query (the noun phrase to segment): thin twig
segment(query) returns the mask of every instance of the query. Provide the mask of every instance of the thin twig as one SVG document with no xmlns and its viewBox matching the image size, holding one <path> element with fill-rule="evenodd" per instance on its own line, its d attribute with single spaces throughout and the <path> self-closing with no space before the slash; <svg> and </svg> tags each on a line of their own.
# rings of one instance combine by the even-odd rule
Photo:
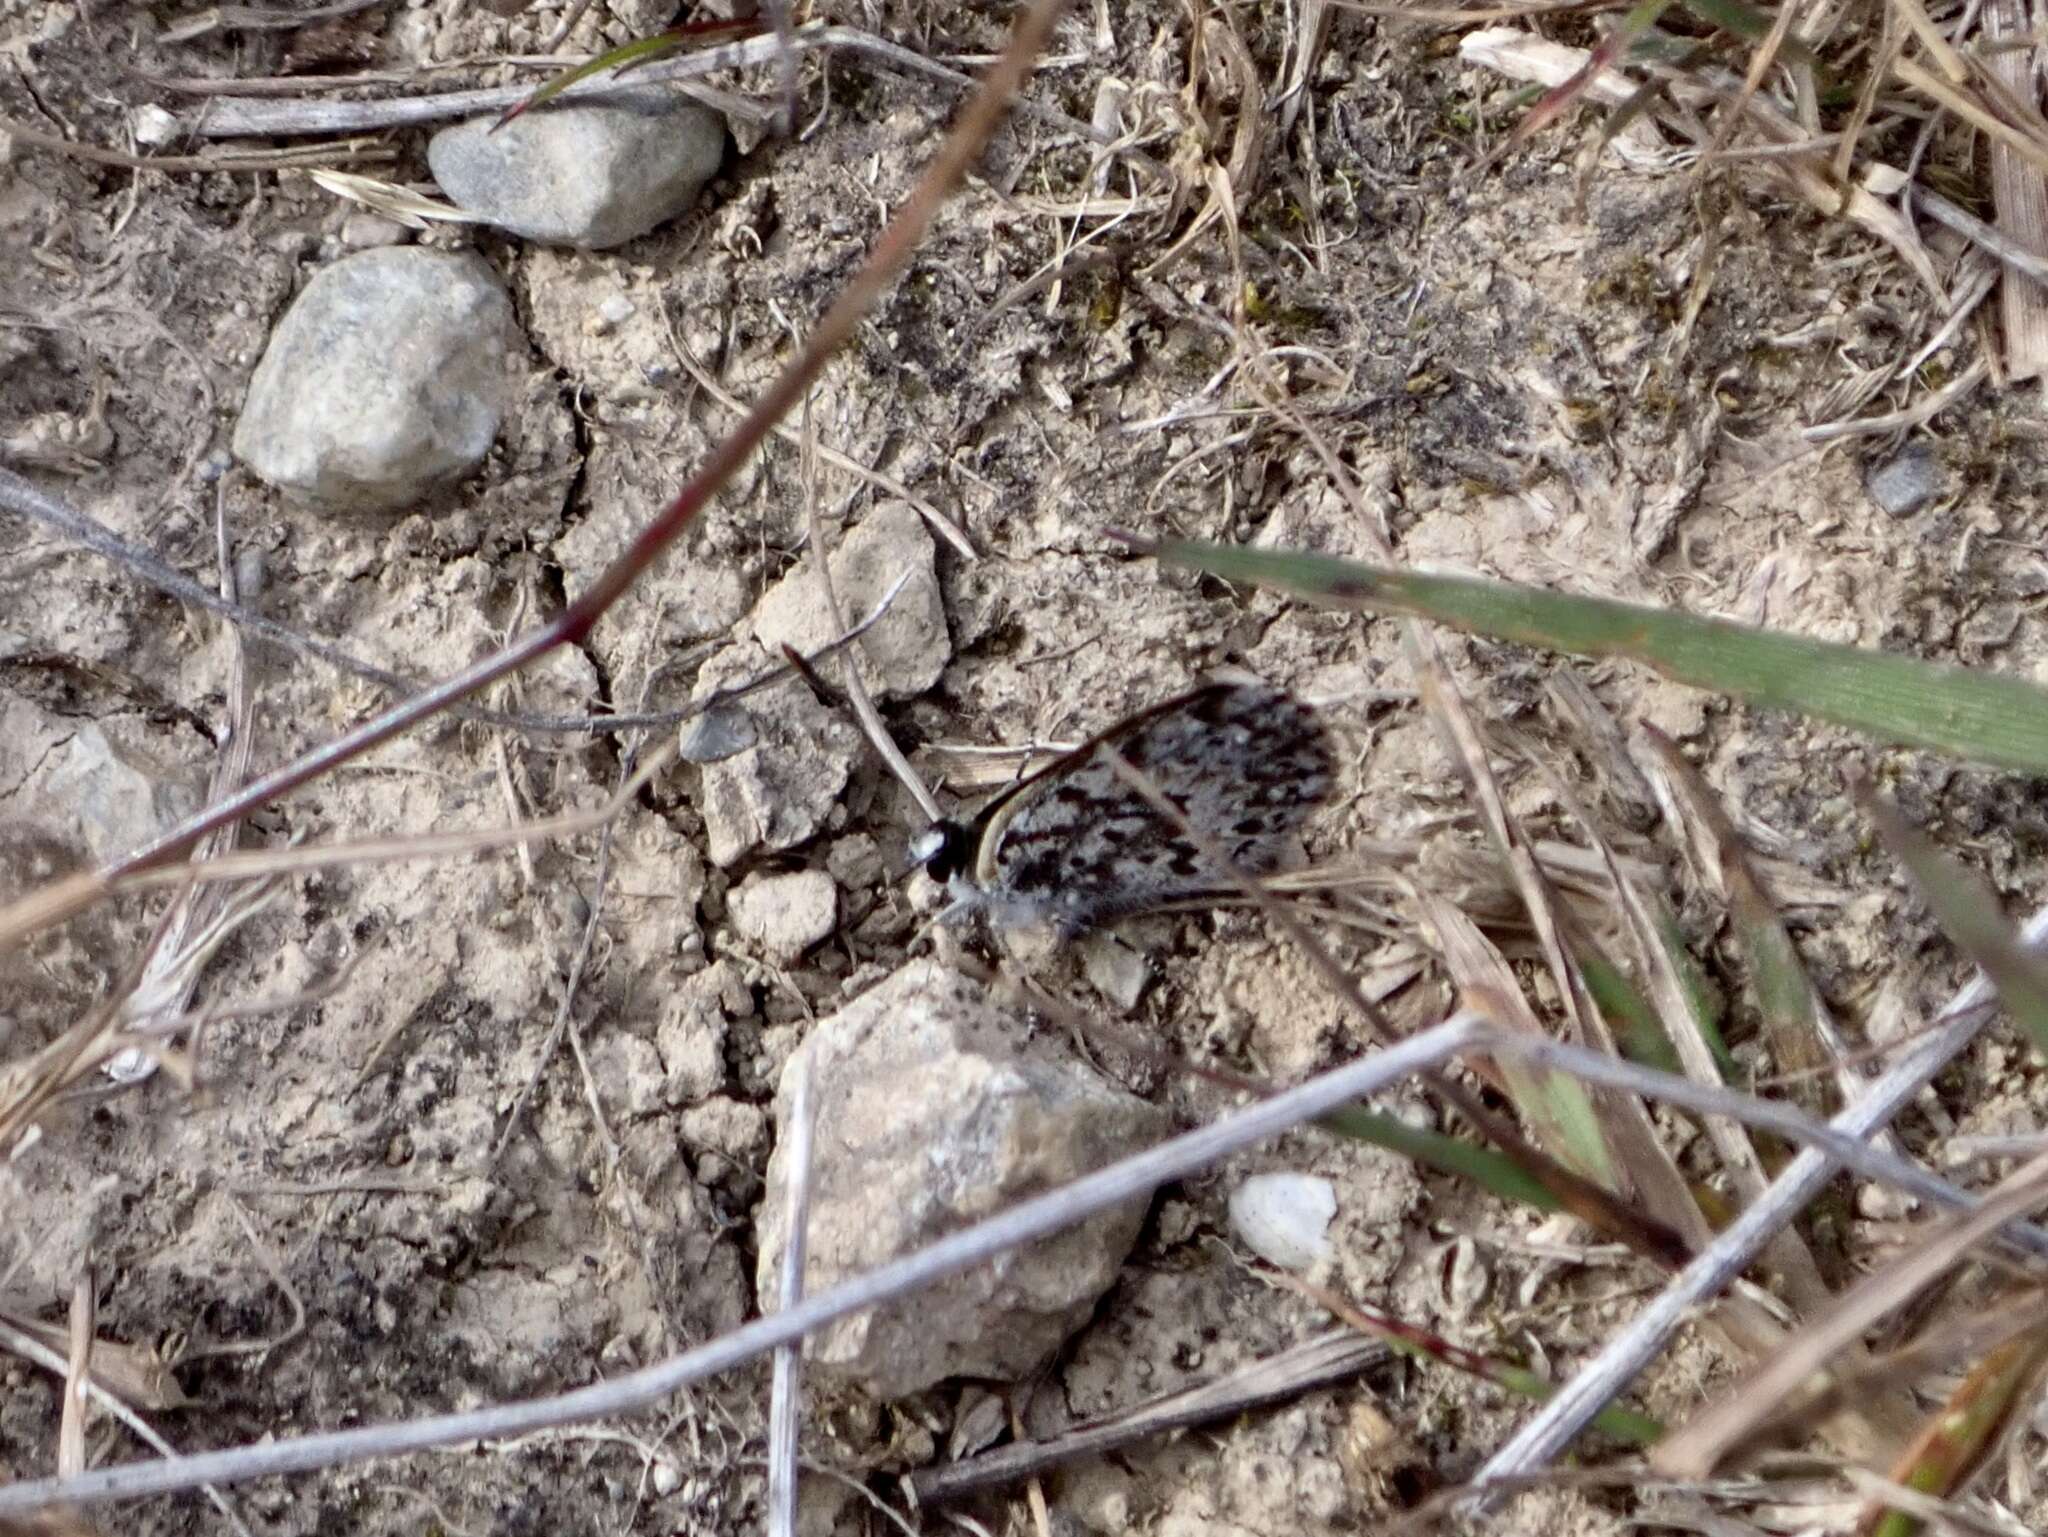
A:
<svg viewBox="0 0 2048 1537">
<path fill-rule="evenodd" d="M 530 97 L 534 87 L 516 85 L 379 101 L 321 102 L 221 99 L 190 115 L 186 131 L 203 138 L 358 132 L 500 111 Z M 642 85 L 685 80 L 726 69 L 747 67 L 789 57 L 783 38 L 770 34 L 641 65 L 623 76 L 615 72 L 578 82 L 562 91 L 558 102 L 616 94 Z M 837 49 L 863 54 L 966 91 L 974 88 L 974 77 L 856 28 L 815 25 L 796 29 L 788 42 L 798 52 Z M 1020 96 L 1008 104 L 1013 111 L 1092 142 L 1113 147 L 1122 158 L 1169 187 L 1175 181 L 1170 171 L 1156 160 L 1067 113 Z"/>
<path fill-rule="evenodd" d="M 1229 1418 L 1348 1380 L 1391 1355 L 1390 1345 L 1346 1327 L 1326 1332 L 1217 1378 L 1170 1394 L 1047 1439 L 1011 1444 L 987 1453 L 910 1475 L 908 1482 L 920 1506 L 950 1502 L 1042 1474 L 1084 1457 L 1095 1457 L 1184 1428 Z"/>
<path fill-rule="evenodd" d="M 897 479 L 865 465 L 826 443 L 817 445 L 818 456 L 835 467 L 859 477 L 916 509 L 930 527 L 967 561 L 979 560 L 980 556 L 962 529 L 926 499 L 918 496 Z M 682 367 L 716 402 L 736 415 L 744 415 L 748 408 L 715 380 L 677 333 L 665 306 L 662 311 L 672 349 Z M 774 432 L 786 441 L 800 441 L 800 434 L 786 423 L 777 423 Z"/>
<path fill-rule="evenodd" d="M 97 164 L 125 169 L 175 173 L 243 172 L 388 162 L 397 159 L 396 147 L 378 141 L 350 139 L 337 143 L 269 149 L 226 150 L 210 155 L 141 156 L 70 140 L 44 132 L 0 115 L 0 133 L 32 147 Z"/>
<path fill-rule="evenodd" d="M 792 1064 L 788 1115 L 784 1125 L 786 1239 L 778 1281 L 778 1311 L 788 1312 L 802 1300 L 806 1266 L 814 1126 L 813 1087 L 809 1056 L 799 1053 Z M 787 1344 L 774 1352 L 769 1429 L 767 1537 L 795 1537 L 797 1509 L 798 1428 L 800 1419 L 802 1350 L 799 1344 Z"/>
<path fill-rule="evenodd" d="M 937 821 L 942 813 L 933 795 L 893 740 L 861 677 L 858 653 L 846 654 L 843 673 L 847 694 L 865 735 L 897 779 L 910 791 L 929 821 Z M 804 462 L 805 507 L 810 536 L 811 553 L 826 611 L 836 628 L 841 624 L 842 609 L 831 570 L 831 553 L 817 505 L 815 460 L 818 447 L 807 401 L 801 438 Z"/>
</svg>

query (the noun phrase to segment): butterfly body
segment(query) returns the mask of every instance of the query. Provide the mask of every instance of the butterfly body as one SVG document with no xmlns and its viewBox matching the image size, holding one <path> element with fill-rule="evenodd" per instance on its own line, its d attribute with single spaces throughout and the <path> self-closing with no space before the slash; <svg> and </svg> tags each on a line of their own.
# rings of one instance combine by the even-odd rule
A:
<svg viewBox="0 0 2048 1537">
<path fill-rule="evenodd" d="M 955 912 L 980 911 L 997 931 L 1046 926 L 1064 940 L 1115 918 L 1232 890 L 1231 874 L 1113 768 L 1112 752 L 1152 781 L 1235 870 L 1256 876 L 1284 863 L 1302 823 L 1329 792 L 1333 760 L 1326 732 L 1313 710 L 1284 691 L 1250 682 L 1218 682 L 1165 701 L 1118 724 L 995 797 L 969 823 L 938 822 L 920 845 L 928 873 L 952 892 Z"/>
</svg>

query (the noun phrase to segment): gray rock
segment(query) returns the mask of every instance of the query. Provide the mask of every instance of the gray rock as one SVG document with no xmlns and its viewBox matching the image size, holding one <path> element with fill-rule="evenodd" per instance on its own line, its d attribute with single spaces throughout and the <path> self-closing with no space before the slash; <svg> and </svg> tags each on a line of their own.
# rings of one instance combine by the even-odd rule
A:
<svg viewBox="0 0 2048 1537">
<path fill-rule="evenodd" d="M 676 1119 L 677 1137 L 687 1146 L 717 1152 L 733 1159 L 749 1158 L 767 1149 L 768 1127 L 766 1114 L 757 1106 L 728 1098 L 719 1097 L 681 1111 Z"/>
<path fill-rule="evenodd" d="M 665 1097 L 671 1105 L 702 1101 L 722 1087 L 726 1077 L 727 1012 L 722 1002 L 727 992 L 744 986 L 735 967 L 723 961 L 678 981 L 666 994 L 657 1026 L 655 1043 L 665 1072 Z"/>
<path fill-rule="evenodd" d="M 428 144 L 428 164 L 441 189 L 460 207 L 526 240 L 604 250 L 632 240 L 690 208 L 723 161 L 726 137 L 724 118 L 666 85 L 648 85 L 607 97 L 603 102 L 538 108 L 493 132 L 494 117 L 472 119 L 439 131 Z"/>
<path fill-rule="evenodd" d="M 232 443 L 236 455 L 264 481 L 315 503 L 371 512 L 402 510 L 478 467 L 494 442 L 514 387 L 513 361 L 525 348 L 508 298 L 494 273 L 479 257 L 408 246 L 366 251 L 337 262 L 315 276 L 277 325 L 254 375 Z"/>
<path fill-rule="evenodd" d="M 1095 990 L 1126 1015 L 1135 1010 L 1151 977 L 1151 967 L 1146 955 L 1113 933 L 1097 931 L 1085 936 L 1079 947 L 1085 977 Z"/>
<path fill-rule="evenodd" d="M 604 1085 L 613 1107 L 630 1117 L 645 1116 L 664 1109 L 668 1105 L 667 1076 L 661 1056 L 653 1044 L 637 1036 L 621 1032 L 611 1032 L 600 1036 L 587 1047 L 594 1079 Z"/>
<path fill-rule="evenodd" d="M 706 851 L 715 865 L 726 869 L 749 855 L 786 850 L 811 839 L 826 827 L 846 785 L 863 741 L 857 728 L 801 685 L 787 685 L 751 695 L 742 706 L 753 721 L 754 741 L 739 751 L 699 767 L 698 809 L 705 823 Z M 697 676 L 699 698 L 722 686 L 757 677 L 773 663 L 752 646 L 733 646 L 707 661 Z"/>
<path fill-rule="evenodd" d="M 859 623 L 901 577 L 910 576 L 885 615 L 854 644 L 862 679 L 872 692 L 886 698 L 910 698 L 934 684 L 950 658 L 950 640 L 934 565 L 935 545 L 920 515 L 905 502 L 878 503 L 832 552 L 831 565 L 834 587 L 848 625 Z M 772 653 L 785 643 L 806 654 L 837 638 L 813 564 L 806 559 L 767 591 L 756 608 L 751 624 L 756 638 Z M 826 676 L 835 676 L 836 662 L 826 666 Z"/>
<path fill-rule="evenodd" d="M 756 744 L 758 736 L 752 717 L 740 706 L 735 704 L 710 708 L 683 724 L 679 742 L 679 755 L 684 762 L 702 764 L 724 761 Z"/>
<path fill-rule="evenodd" d="M 1156 1141 L 1169 1128 L 1166 1113 L 1099 1080 L 1073 1063 L 1019 1057 L 1022 1023 L 988 1006 L 985 990 L 955 972 L 917 962 L 815 1026 L 785 1070 L 776 1102 L 778 1137 L 758 1227 L 761 1243 L 756 1277 L 763 1308 L 773 1308 L 787 1232 L 785 1151 L 794 1074 L 807 1065 L 816 1110 L 806 1288 L 814 1293 Z M 833 1324 L 810 1339 L 812 1369 L 882 1400 L 904 1397 L 954 1375 L 1013 1381 L 1037 1368 L 1089 1315 L 1135 1241 L 1150 1202 L 1140 1198 L 1003 1258 L 924 1288 L 914 1298 Z"/>
<path fill-rule="evenodd" d="M 1936 498 L 1943 489 L 1943 477 L 1935 457 L 1925 444 L 1915 442 L 1889 462 L 1872 470 L 1867 477 L 1866 488 L 1873 501 L 1885 512 L 1902 517 L 1915 513 Z"/>
<path fill-rule="evenodd" d="M 790 961 L 831 933 L 837 921 L 837 888 L 830 875 L 819 870 L 804 870 L 783 874 L 750 876 L 728 896 L 730 914 L 736 931 L 766 952 L 771 959 Z"/>
<path fill-rule="evenodd" d="M 77 832 L 94 857 L 104 859 L 139 848 L 200 805 L 199 786 L 161 762 L 152 762 L 131 744 L 117 744 L 99 724 L 63 722 L 61 739 L 49 749 L 30 758 L 35 767 L 25 784 L 14 786 L 10 813 L 28 818 L 32 808 L 44 809 L 48 819 L 33 817 L 40 825 Z M 9 719 L 9 729 L 20 732 L 19 722 Z"/>
</svg>

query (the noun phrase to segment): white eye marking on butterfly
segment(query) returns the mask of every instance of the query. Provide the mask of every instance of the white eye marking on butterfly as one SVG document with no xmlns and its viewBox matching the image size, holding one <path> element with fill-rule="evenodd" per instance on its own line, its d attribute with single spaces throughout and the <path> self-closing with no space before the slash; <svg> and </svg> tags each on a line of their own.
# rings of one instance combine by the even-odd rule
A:
<svg viewBox="0 0 2048 1537">
<path fill-rule="evenodd" d="M 1218 682 L 1162 702 L 1116 725 L 994 798 L 969 823 L 937 822 L 913 847 L 933 879 L 947 886 L 956 899 L 947 916 L 979 910 L 997 931 L 1047 925 L 1063 940 L 1115 918 L 1234 890 L 1230 877 L 1116 772 L 1103 749 L 1110 748 L 1155 783 L 1241 873 L 1262 874 L 1282 864 L 1302 823 L 1331 788 L 1333 757 L 1325 729 L 1312 709 L 1286 692 L 1261 684 Z"/>
</svg>

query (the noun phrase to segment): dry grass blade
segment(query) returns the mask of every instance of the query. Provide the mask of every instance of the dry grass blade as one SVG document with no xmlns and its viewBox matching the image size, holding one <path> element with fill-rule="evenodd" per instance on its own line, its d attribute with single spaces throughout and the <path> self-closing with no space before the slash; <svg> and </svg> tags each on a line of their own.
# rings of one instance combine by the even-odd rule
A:
<svg viewBox="0 0 2048 1537">
<path fill-rule="evenodd" d="M 1289 1401 L 1316 1390 L 1349 1381 L 1391 1354 L 1386 1343 L 1346 1328 L 1331 1331 L 1212 1380 L 1103 1417 L 1046 1439 L 1017 1442 L 973 1457 L 909 1475 L 906 1481 L 920 1508 L 949 1503 L 1037 1476 L 1083 1458 L 1098 1457 L 1185 1428 L 1232 1419 L 1251 1410 Z"/>
<path fill-rule="evenodd" d="M 192 1403 L 165 1362 L 155 1351 L 102 1337 L 94 1341 L 90 1376 L 95 1385 L 122 1401 L 154 1411 L 183 1408 Z M 66 1347 L 67 1329 L 0 1309 L 0 1327 L 55 1352 Z M 0 1336 L 0 1347 L 11 1347 L 11 1339 Z"/>
<path fill-rule="evenodd" d="M 1955 1498 L 2017 1427 L 2048 1366 L 2048 1325 L 2038 1327 L 1995 1348 L 1927 1420 L 1926 1429 L 1892 1471 L 1893 1482 L 1932 1496 Z M 1858 1527 L 1859 1537 L 1913 1537 L 1921 1528 L 1921 1519 L 1880 1501 L 1867 1514 Z"/>
<path fill-rule="evenodd" d="M 2016 943 L 1994 895 L 1982 881 L 1947 857 L 1923 834 L 1913 827 L 1888 803 L 1865 788 L 1858 799 L 1886 843 L 1907 867 L 1943 929 L 1997 985 L 2001 1003 L 2032 1039 L 2038 1052 L 2048 1056 L 2048 964 Z"/>
<path fill-rule="evenodd" d="M 1493 1065 L 1492 1075 L 1543 1146 L 1579 1174 L 1611 1190 L 1616 1188 L 1619 1173 L 1591 1095 L 1574 1078 L 1508 1060 Z M 1425 929 L 1433 934 L 1447 971 L 1463 996 L 1488 995 L 1491 1014 L 1497 1022 L 1540 1038 L 1544 1031 L 1524 1002 L 1513 970 L 1472 921 L 1449 900 L 1422 892 L 1417 899 Z"/>
<path fill-rule="evenodd" d="M 329 144 L 267 149 L 227 149 L 203 155 L 142 156 L 63 139 L 5 117 L 0 117 L 0 131 L 13 140 L 40 150 L 101 165 L 131 170 L 179 174 L 238 173 L 391 162 L 398 157 L 393 146 L 369 140 L 347 140 Z"/>
<path fill-rule="evenodd" d="M 1587 94 L 1604 73 L 1626 52 L 1632 43 L 1650 29 L 1667 8 L 1671 0 L 1639 0 L 1616 27 L 1597 47 L 1585 56 L 1585 61 L 1571 77 L 1553 86 L 1524 116 L 1509 136 L 1480 162 L 1480 169 L 1494 163 L 1529 140 Z"/>
<path fill-rule="evenodd" d="M 452 204 L 430 198 L 388 181 L 327 169 L 316 169 L 306 173 L 314 183 L 330 193 L 378 212 L 409 228 L 422 231 L 434 222 L 481 224 L 487 221 Z"/>
<path fill-rule="evenodd" d="M 1995 142 L 1989 146 L 1989 167 L 1999 228 L 2023 248 L 2048 252 L 2048 178 L 2039 166 L 2026 163 L 2004 142 Z M 2048 373 L 2048 291 L 2034 283 L 2008 280 L 2002 289 L 2006 373 L 2017 382 Z M 2041 64 L 2037 47 L 1994 53 L 1983 66 L 2011 94 L 2032 94 Z M 2026 0 L 1986 0 L 1982 32 L 1989 42 L 2030 32 L 2032 19 Z"/>
<path fill-rule="evenodd" d="M 1383 1311 L 1354 1304 L 1329 1289 L 1302 1278 L 1285 1274 L 1274 1277 L 1274 1283 L 1299 1293 L 1321 1305 L 1362 1334 L 1384 1338 L 1392 1348 L 1414 1358 L 1439 1363 L 1494 1385 L 1503 1391 L 1540 1401 L 1554 1392 L 1554 1384 L 1535 1371 L 1458 1346 L 1432 1330 L 1415 1327 Z M 1610 1408 L 1595 1420 L 1597 1428 L 1625 1445 L 1646 1446 L 1657 1442 L 1665 1428 L 1654 1419 L 1630 1410 Z"/>
<path fill-rule="evenodd" d="M 1794 1074 L 1792 1096 L 1813 1114 L 1830 1110 L 1815 1074 L 1837 1059 L 1844 1048 L 1805 969 L 1782 919 L 1752 867 L 1749 854 L 1725 809 L 1671 740 L 1651 726 L 1644 732 L 1689 821 L 1700 829 L 1705 876 L 1718 882 L 1751 967 L 1751 980 L 1777 1074 Z M 1861 1077 L 1845 1066 L 1839 1070 L 1845 1098 L 1860 1086 Z"/>
<path fill-rule="evenodd" d="M 1815 1425 L 1872 1390 L 1896 1393 L 1910 1391 L 1913 1385 L 1961 1360 L 1989 1356 L 2014 1339 L 2048 1327 L 2048 1296 L 2029 1291 L 1988 1309 L 1971 1311 L 1919 1336 L 1911 1344 L 1853 1366 L 1832 1362 L 1824 1380 L 1810 1381 L 1808 1390 L 1779 1403 L 1748 1435 L 1746 1445 L 1752 1447 L 1779 1441 L 1794 1443 L 1807 1438 Z M 1759 1453 L 1759 1463 L 1768 1459 L 1769 1453 Z"/>
<path fill-rule="evenodd" d="M 1516 1483 L 1544 1467 L 1568 1445 L 1591 1415 L 1623 1389 L 1654 1358 L 1700 1303 L 1718 1293 L 1746 1267 L 1776 1231 L 1796 1218 L 1838 1171 L 1840 1164 L 1827 1153 L 1807 1147 L 1780 1173 L 1763 1199 L 1742 1211 L 1656 1298 L 1614 1336 L 1583 1369 L 1483 1467 L 1479 1481 L 1483 1487 L 1496 1478 Z M 1951 1000 L 1930 1032 L 1828 1125 L 1837 1132 L 1861 1139 L 1887 1124 L 1948 1063 L 1974 1040 L 1984 1024 L 1983 1004 L 1992 996 L 1990 982 L 1980 974 Z M 2023 940 L 2030 948 L 2048 940 L 2048 909 L 2029 919 Z"/>
<path fill-rule="evenodd" d="M 1918 1248 L 1865 1279 L 1839 1300 L 1827 1316 L 1812 1321 L 1779 1358 L 1767 1362 L 1651 1452 L 1651 1465 L 1666 1476 L 1701 1480 L 1741 1451 L 1751 1438 L 1772 1429 L 1777 1408 L 1796 1396 L 1808 1379 L 1826 1371 L 1831 1361 L 1873 1325 L 1936 1280 L 2002 1224 L 2038 1206 L 2048 1192 L 2048 1157 L 2038 1158 L 2010 1176 L 1973 1213 L 1944 1220 Z"/>
</svg>

